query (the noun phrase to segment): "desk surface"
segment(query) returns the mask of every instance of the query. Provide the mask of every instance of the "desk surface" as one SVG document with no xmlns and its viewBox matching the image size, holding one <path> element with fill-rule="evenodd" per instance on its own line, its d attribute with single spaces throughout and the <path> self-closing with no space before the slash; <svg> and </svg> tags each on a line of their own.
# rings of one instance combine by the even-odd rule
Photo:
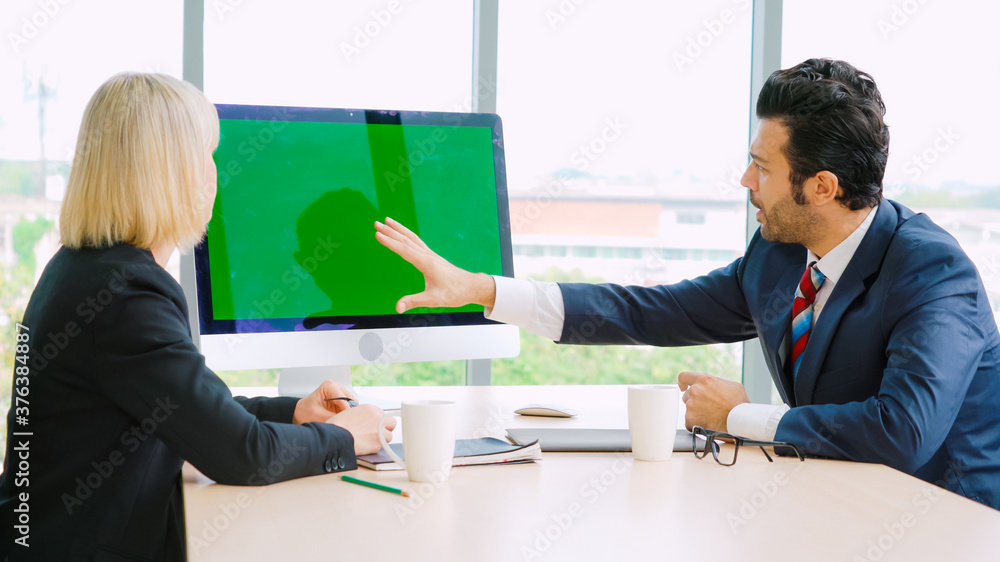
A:
<svg viewBox="0 0 1000 562">
<path fill-rule="evenodd" d="M 993 559 L 1000 528 L 1000 512 L 881 465 L 810 459 L 803 462 L 782 457 L 769 464 L 759 450 L 747 448 L 732 468 L 680 453 L 663 463 L 637 462 L 628 454 L 544 453 L 542 462 L 517 465 L 455 468 L 448 482 L 439 485 L 408 483 L 404 472 L 356 471 L 310 477 L 258 488 L 215 485 L 186 465 L 184 487 L 189 559 L 194 560 L 329 560 L 333 559 L 406 560 L 612 560 L 627 556 L 699 560 L 962 560 Z M 459 437 L 503 436 L 505 427 L 553 427 L 627 428 L 626 386 L 539 387 L 470 387 L 366 388 L 363 393 L 387 399 L 440 398 L 459 401 Z M 532 402 L 554 402 L 579 410 L 578 418 L 568 420 L 515 417 L 513 408 Z M 342 473 L 409 490 L 409 499 L 343 482 Z"/>
</svg>

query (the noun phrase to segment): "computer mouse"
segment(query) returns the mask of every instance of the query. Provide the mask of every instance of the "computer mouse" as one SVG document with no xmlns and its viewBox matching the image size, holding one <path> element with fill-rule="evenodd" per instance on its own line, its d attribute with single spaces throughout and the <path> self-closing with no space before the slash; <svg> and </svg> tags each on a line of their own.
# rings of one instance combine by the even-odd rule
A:
<svg viewBox="0 0 1000 562">
<path fill-rule="evenodd" d="M 514 411 L 517 414 L 528 416 L 558 417 L 565 418 L 573 417 L 577 415 L 577 411 L 575 410 L 556 405 L 548 404 L 529 404 Z"/>
</svg>

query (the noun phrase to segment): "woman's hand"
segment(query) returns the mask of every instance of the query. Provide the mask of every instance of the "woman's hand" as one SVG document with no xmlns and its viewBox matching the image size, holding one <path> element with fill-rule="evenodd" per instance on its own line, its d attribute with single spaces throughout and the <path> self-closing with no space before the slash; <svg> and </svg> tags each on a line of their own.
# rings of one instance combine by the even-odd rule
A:
<svg viewBox="0 0 1000 562">
<path fill-rule="evenodd" d="M 326 400 L 330 398 L 346 397 L 353 400 L 357 400 L 353 393 L 339 383 L 327 379 L 314 391 L 309 395 L 299 400 L 296 405 L 293 417 L 293 423 L 298 424 L 313 422 L 326 422 L 334 414 L 342 412 L 350 407 L 346 400 Z"/>
<path fill-rule="evenodd" d="M 458 307 L 471 303 L 480 304 L 488 308 L 493 308 L 495 300 L 495 285 L 491 276 L 481 273 L 472 273 L 455 266 L 434 252 L 414 233 L 397 221 L 387 217 L 385 224 L 375 221 L 376 239 L 385 246 L 416 267 L 424 276 L 425 288 L 423 292 L 402 297 L 397 303 L 396 310 L 400 313 L 418 307 Z"/>
<path fill-rule="evenodd" d="M 379 428 L 378 423 L 384 413 L 382 409 L 370 404 L 365 404 L 354 408 L 350 408 L 329 418 L 327 422 L 347 429 L 353 436 L 356 456 L 375 453 L 382 447 L 377 433 L 381 430 L 386 442 L 392 441 L 392 431 L 396 425 L 396 419 L 392 417 L 387 418 L 385 425 Z"/>
</svg>

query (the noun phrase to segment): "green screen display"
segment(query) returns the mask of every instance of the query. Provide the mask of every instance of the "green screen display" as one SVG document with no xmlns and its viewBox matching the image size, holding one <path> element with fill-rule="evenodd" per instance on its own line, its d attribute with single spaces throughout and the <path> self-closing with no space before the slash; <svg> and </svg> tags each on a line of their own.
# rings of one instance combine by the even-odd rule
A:
<svg viewBox="0 0 1000 562">
<path fill-rule="evenodd" d="M 424 290 L 422 274 L 376 241 L 373 222 L 389 216 L 409 227 L 440 255 L 463 269 L 502 275 L 499 219 L 492 131 L 490 127 L 410 124 L 386 124 L 238 119 L 222 119 L 220 143 L 214 155 L 218 170 L 218 192 L 207 236 L 212 319 L 216 320 L 299 319 L 305 329 L 335 325 L 336 318 L 394 314 L 399 297 Z M 482 311 L 482 307 L 470 306 L 446 312 Z"/>
</svg>

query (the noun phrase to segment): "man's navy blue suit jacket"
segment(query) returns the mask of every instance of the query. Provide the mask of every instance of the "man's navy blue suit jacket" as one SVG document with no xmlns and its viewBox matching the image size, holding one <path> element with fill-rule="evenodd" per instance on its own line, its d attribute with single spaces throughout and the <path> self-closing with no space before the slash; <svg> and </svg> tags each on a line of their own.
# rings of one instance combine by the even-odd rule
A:
<svg viewBox="0 0 1000 562">
<path fill-rule="evenodd" d="M 793 295 L 806 264 L 806 249 L 800 245 L 767 242 L 757 231 L 742 258 L 704 276 L 672 285 L 647 288 L 610 285 L 561 284 L 567 316 L 560 343 L 678 346 L 739 341 L 759 337 L 770 373 L 783 399 L 791 408 L 779 422 L 775 439 L 800 445 L 811 455 L 885 464 L 1000 510 L 1000 371 L 997 327 L 986 293 L 975 266 L 953 238 L 928 218 L 894 202 L 883 200 L 869 229 L 818 318 L 794 381 L 786 372 L 778 350 L 789 331 Z"/>
</svg>

